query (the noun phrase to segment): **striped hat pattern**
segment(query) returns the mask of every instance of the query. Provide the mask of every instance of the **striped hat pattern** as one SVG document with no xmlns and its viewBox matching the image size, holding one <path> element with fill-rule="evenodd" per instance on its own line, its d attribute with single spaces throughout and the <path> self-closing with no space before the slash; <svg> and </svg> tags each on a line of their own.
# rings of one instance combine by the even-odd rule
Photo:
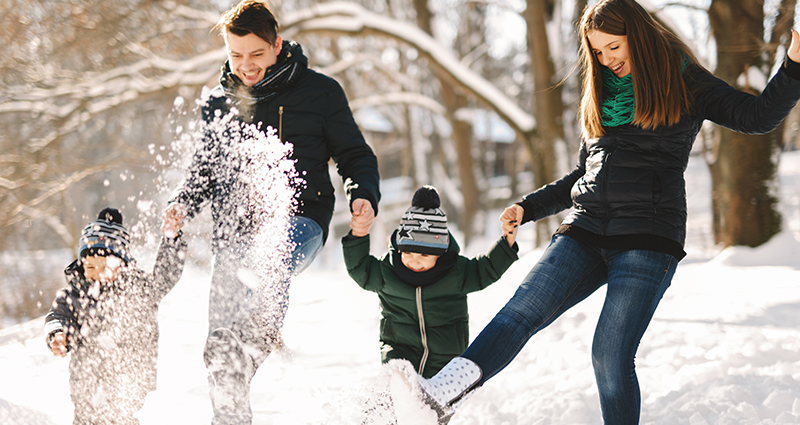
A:
<svg viewBox="0 0 800 425">
<path fill-rule="evenodd" d="M 432 186 L 423 186 L 416 191 L 412 199 L 412 205 L 403 215 L 397 232 L 396 241 L 399 251 L 435 255 L 442 255 L 447 251 L 449 244 L 449 233 L 447 229 L 447 223 L 446 214 L 440 208 L 441 202 L 437 190 Z"/>
<path fill-rule="evenodd" d="M 97 220 L 89 224 L 83 229 L 80 241 L 79 252 L 81 258 L 88 256 L 105 256 L 111 254 L 120 258 L 126 263 L 130 262 L 129 251 L 129 234 L 126 228 L 122 224 L 122 215 L 117 209 L 109 208 L 105 208 L 100 213 Z"/>
</svg>

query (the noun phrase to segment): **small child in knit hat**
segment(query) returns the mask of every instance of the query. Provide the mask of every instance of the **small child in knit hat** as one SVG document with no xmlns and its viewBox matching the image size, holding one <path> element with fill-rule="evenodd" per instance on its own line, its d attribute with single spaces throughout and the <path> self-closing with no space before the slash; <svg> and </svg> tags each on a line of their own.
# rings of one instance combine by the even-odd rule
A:
<svg viewBox="0 0 800 425">
<path fill-rule="evenodd" d="M 399 227 L 391 235 L 388 252 L 380 258 L 369 255 L 370 242 L 368 233 L 354 230 L 342 239 L 345 262 L 349 274 L 363 289 L 375 292 L 379 295 L 382 316 L 380 326 L 381 356 L 383 364 L 393 359 L 404 359 L 411 362 L 419 374 L 427 378 L 434 375 L 453 358 L 462 354 L 469 343 L 467 294 L 484 289 L 499 279 L 517 258 L 518 247 L 515 242 L 518 223 L 522 218 L 506 211 L 501 217 L 502 237 L 491 246 L 486 255 L 469 258 L 459 255 L 460 248 L 448 230 L 446 214 L 442 209 L 438 191 L 432 186 L 423 186 L 414 193 L 410 207 L 402 216 Z"/>
<path fill-rule="evenodd" d="M 135 414 L 143 405 L 148 392 L 155 390 L 158 334 L 157 314 L 160 301 L 175 285 L 181 276 L 185 260 L 186 244 L 179 233 L 173 238 L 162 238 L 152 274 L 139 269 L 130 254 L 128 230 L 123 226 L 122 214 L 117 209 L 107 208 L 100 211 L 97 220 L 84 227 L 80 240 L 79 257 L 65 269 L 68 286 L 59 291 L 46 318 L 45 331 L 47 346 L 56 356 L 65 357 L 70 354 L 70 392 L 74 408 L 74 424 L 139 424 Z"/>
</svg>

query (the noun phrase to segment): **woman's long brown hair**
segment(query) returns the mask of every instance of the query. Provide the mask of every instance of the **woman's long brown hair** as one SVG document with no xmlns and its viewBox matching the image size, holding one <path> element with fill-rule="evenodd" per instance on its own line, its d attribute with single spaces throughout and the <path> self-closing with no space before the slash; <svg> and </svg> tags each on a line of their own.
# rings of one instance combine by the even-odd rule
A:
<svg viewBox="0 0 800 425">
<path fill-rule="evenodd" d="M 580 49 L 583 89 L 580 113 L 585 138 L 595 138 L 604 134 L 601 117 L 602 87 L 602 67 L 595 55 L 588 40 L 588 34 L 593 31 L 600 31 L 611 35 L 626 36 L 630 54 L 629 59 L 636 105 L 632 124 L 651 130 L 661 126 L 676 124 L 680 119 L 681 112 L 689 107 L 689 97 L 682 76 L 684 58 L 697 65 L 697 60 L 686 44 L 652 18 L 650 14 L 634 0 L 602 0 L 595 5 L 585 10 L 579 28 L 581 43 Z"/>
</svg>

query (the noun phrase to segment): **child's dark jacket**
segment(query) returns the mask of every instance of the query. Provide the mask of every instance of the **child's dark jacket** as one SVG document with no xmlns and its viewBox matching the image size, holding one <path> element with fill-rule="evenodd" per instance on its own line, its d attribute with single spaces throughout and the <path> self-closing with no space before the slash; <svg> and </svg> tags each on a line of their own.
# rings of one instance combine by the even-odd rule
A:
<svg viewBox="0 0 800 425">
<path fill-rule="evenodd" d="M 369 236 L 359 237 L 349 234 L 342 239 L 345 262 L 349 274 L 362 288 L 378 293 L 382 317 L 380 324 L 380 339 L 383 344 L 382 357 L 383 362 L 396 358 L 408 359 L 424 377 L 432 376 L 454 357 L 460 355 L 468 346 L 469 334 L 467 294 L 484 289 L 499 279 L 512 263 L 518 259 L 517 247 L 511 248 L 504 237 L 497 241 L 486 254 L 472 259 L 459 255 L 460 248 L 451 234 L 448 252 L 456 256 L 454 266 L 441 279 L 425 286 L 416 286 L 401 280 L 395 272 L 393 256 L 397 249 L 394 234 L 388 252 L 379 259 L 369 254 L 370 246 Z"/>
<path fill-rule="evenodd" d="M 67 338 L 67 348 L 71 355 L 69 370 L 72 392 L 90 390 L 97 387 L 118 386 L 123 384 L 140 395 L 155 390 L 158 334 L 157 314 L 159 304 L 163 298 L 176 284 L 182 273 L 185 259 L 186 243 L 181 236 L 175 238 L 162 238 L 152 274 L 136 268 L 134 263 L 124 266 L 115 282 L 104 286 L 87 280 L 77 259 L 64 270 L 69 285 L 59 292 L 46 318 L 45 331 L 49 343 L 54 333 L 61 331 Z"/>
</svg>

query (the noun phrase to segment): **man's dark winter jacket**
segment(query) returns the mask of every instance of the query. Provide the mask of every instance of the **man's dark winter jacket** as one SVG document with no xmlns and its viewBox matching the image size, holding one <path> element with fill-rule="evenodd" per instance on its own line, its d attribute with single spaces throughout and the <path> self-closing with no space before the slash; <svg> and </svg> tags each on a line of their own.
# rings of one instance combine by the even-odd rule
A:
<svg viewBox="0 0 800 425">
<path fill-rule="evenodd" d="M 652 235 L 664 238 L 681 247 L 685 243 L 687 211 L 684 175 L 692 146 L 705 119 L 735 131 L 751 134 L 767 133 L 777 127 L 800 98 L 799 64 L 788 61 L 771 80 L 761 95 L 757 96 L 739 91 L 695 65 L 690 65 L 683 74 L 690 96 L 691 105 L 677 124 L 648 131 L 633 125 L 604 127 L 605 136 L 582 141 L 576 168 L 559 180 L 543 187 L 527 196 L 519 203 L 524 209 L 524 222 L 540 219 L 574 206 L 563 222 L 600 236 L 638 235 Z"/>
<path fill-rule="evenodd" d="M 46 318 L 45 331 L 49 342 L 55 332 L 64 332 L 68 342 L 67 349 L 71 353 L 70 366 L 70 380 L 73 398 L 80 395 L 75 392 L 85 391 L 89 400 L 96 389 L 125 385 L 142 396 L 156 388 L 156 374 L 158 331 L 157 317 L 159 304 L 163 298 L 175 285 L 182 274 L 187 243 L 180 236 L 176 238 L 162 238 L 152 274 L 136 268 L 133 263 L 123 267 L 117 280 L 108 286 L 89 281 L 84 277 L 83 270 L 76 259 L 65 271 L 69 286 L 59 292 Z"/>
<path fill-rule="evenodd" d="M 388 253 L 379 259 L 369 255 L 370 245 L 370 236 L 356 237 L 350 234 L 342 239 L 345 262 L 349 275 L 365 290 L 378 293 L 382 317 L 380 324 L 380 339 L 383 344 L 381 361 L 386 362 L 392 359 L 405 359 L 411 362 L 420 374 L 429 378 L 466 349 L 469 342 L 469 324 L 467 294 L 484 289 L 499 279 L 518 257 L 516 245 L 511 249 L 504 236 L 494 244 L 485 256 L 479 256 L 473 259 L 458 255 L 460 248 L 451 234 L 448 252 L 455 257 L 455 264 L 441 279 L 424 286 L 411 285 L 398 277 L 393 260 L 397 248 L 394 234 Z"/>
<path fill-rule="evenodd" d="M 335 80 L 307 68 L 307 60 L 297 42 L 284 41 L 277 63 L 267 70 L 265 79 L 281 74 L 287 76 L 272 88 L 263 88 L 259 99 L 236 96 L 239 92 L 249 90 L 230 71 L 226 62 L 221 79 L 222 85 L 213 90 L 202 111 L 204 121 L 209 123 L 219 116 L 225 116 L 234 108 L 238 119 L 247 123 L 257 123 L 264 132 L 270 125 L 282 141 L 292 144 L 293 152 L 290 158 L 296 161 L 295 167 L 303 183 L 298 187 L 300 204 L 296 215 L 311 218 L 320 225 L 326 239 L 334 207 L 334 187 L 330 178 L 328 162 L 333 159 L 343 180 L 346 194 L 350 201 L 360 198 L 368 200 L 377 214 L 380 196 L 377 160 L 372 150 L 365 141 L 354 119 L 343 90 Z M 172 200 L 188 205 L 190 217 L 199 212 L 206 201 L 211 201 L 216 230 L 214 239 L 224 238 L 231 225 L 240 235 L 253 231 L 248 211 L 241 209 L 242 201 L 235 194 L 241 178 L 231 138 L 221 138 L 209 131 L 195 155 L 184 182 Z M 230 218 L 239 216 L 236 223 L 226 223 Z"/>
</svg>

